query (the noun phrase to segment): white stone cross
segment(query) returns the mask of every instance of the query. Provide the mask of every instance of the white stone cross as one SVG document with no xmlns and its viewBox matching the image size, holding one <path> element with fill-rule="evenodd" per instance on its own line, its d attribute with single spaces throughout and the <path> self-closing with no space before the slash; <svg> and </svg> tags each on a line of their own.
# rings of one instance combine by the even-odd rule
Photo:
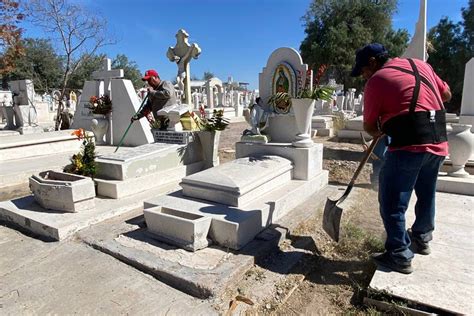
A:
<svg viewBox="0 0 474 316">
<path fill-rule="evenodd" d="M 111 59 L 107 58 L 106 57 L 103 61 L 101 70 L 95 71 L 92 74 L 92 78 L 99 81 L 104 81 L 104 91 L 105 95 L 107 95 L 111 98 L 112 98 L 111 93 L 111 79 L 118 78 L 122 78 L 124 77 L 124 73 L 123 69 L 111 69 Z"/>
<path fill-rule="evenodd" d="M 184 93 L 184 103 L 190 105 L 192 104 L 191 99 L 190 74 L 190 68 L 189 63 L 192 58 L 197 59 L 201 52 L 201 50 L 196 43 L 191 44 L 190 45 L 188 41 L 189 35 L 184 29 L 180 29 L 176 34 L 177 42 L 175 47 L 169 47 L 167 52 L 167 56 L 171 62 L 176 62 L 178 66 L 178 70 L 177 79 L 178 85 Z"/>
</svg>

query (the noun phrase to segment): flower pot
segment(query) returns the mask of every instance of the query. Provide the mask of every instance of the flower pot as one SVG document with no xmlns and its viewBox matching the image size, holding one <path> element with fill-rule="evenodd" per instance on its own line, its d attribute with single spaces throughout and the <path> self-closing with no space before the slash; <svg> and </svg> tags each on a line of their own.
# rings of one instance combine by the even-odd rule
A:
<svg viewBox="0 0 474 316">
<path fill-rule="evenodd" d="M 298 147 L 310 147 L 314 144 L 311 138 L 310 132 L 312 115 L 314 110 L 315 103 L 314 99 L 305 98 L 301 99 L 296 99 L 292 98 L 292 106 L 294 113 L 295 117 L 296 125 L 298 132 L 295 139 L 292 143 L 293 146 Z"/>
<path fill-rule="evenodd" d="M 218 147 L 220 138 L 221 131 L 201 131 L 198 133 L 202 148 L 204 159 L 204 167 L 205 169 L 213 167 L 219 165 Z"/>
<path fill-rule="evenodd" d="M 97 145 L 101 145 L 106 144 L 105 137 L 106 134 L 109 126 L 109 124 L 108 120 L 105 115 L 101 114 L 92 114 L 93 118 L 91 121 L 91 129 L 94 134 L 96 143 Z"/>
<path fill-rule="evenodd" d="M 453 123 L 447 125 L 448 129 L 448 133 L 449 153 L 452 164 L 452 168 L 448 173 L 449 176 L 458 177 L 469 177 L 469 173 L 464 170 L 465 165 L 471 155 L 474 148 L 474 135 L 470 131 L 472 125 L 464 124 L 459 124 Z"/>
</svg>

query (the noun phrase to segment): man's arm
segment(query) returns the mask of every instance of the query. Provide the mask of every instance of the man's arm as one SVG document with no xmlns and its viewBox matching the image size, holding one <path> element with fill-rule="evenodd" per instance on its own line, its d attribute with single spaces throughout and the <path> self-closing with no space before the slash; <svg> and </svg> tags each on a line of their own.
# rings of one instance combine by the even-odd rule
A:
<svg viewBox="0 0 474 316">
<path fill-rule="evenodd" d="M 364 122 L 363 125 L 364 130 L 370 135 L 373 137 L 377 137 L 382 135 L 383 133 L 379 128 L 377 122 L 374 123 Z"/>
<path fill-rule="evenodd" d="M 447 85 L 447 89 L 441 93 L 442 101 L 445 102 L 449 102 L 451 99 L 452 95 L 450 89 L 449 85 L 448 87 Z"/>
</svg>

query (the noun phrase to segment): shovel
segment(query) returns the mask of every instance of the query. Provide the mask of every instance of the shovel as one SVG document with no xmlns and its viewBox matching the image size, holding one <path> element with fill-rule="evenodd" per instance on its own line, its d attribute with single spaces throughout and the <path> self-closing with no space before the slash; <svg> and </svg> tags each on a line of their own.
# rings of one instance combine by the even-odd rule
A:
<svg viewBox="0 0 474 316">
<path fill-rule="evenodd" d="M 342 215 L 343 209 L 337 205 L 343 202 L 347 197 L 351 191 L 358 176 L 371 155 L 380 137 L 375 137 L 366 152 L 365 155 L 360 163 L 343 195 L 337 200 L 332 200 L 328 198 L 325 205 L 323 216 L 323 229 L 333 240 L 337 242 L 339 241 L 340 223 Z"/>
</svg>

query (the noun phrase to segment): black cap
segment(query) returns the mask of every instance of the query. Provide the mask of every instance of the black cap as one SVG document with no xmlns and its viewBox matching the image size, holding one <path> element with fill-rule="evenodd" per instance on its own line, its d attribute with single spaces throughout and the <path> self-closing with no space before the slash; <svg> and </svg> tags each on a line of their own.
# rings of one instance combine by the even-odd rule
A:
<svg viewBox="0 0 474 316">
<path fill-rule="evenodd" d="M 388 52 L 382 44 L 377 43 L 373 43 L 367 45 L 360 49 L 356 53 L 356 61 L 355 65 L 352 70 L 351 75 L 353 77 L 357 77 L 361 75 L 362 67 L 367 66 L 370 58 L 388 54 Z"/>
</svg>

